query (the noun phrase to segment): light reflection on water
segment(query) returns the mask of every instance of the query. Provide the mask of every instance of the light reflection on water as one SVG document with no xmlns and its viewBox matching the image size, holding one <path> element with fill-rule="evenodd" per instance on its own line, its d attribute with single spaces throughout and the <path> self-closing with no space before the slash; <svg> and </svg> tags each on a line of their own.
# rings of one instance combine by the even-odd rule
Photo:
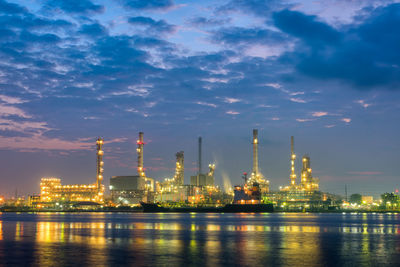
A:
<svg viewBox="0 0 400 267">
<path fill-rule="evenodd" d="M 0 263 L 24 265 L 32 264 L 37 266 L 74 265 L 104 266 L 109 265 L 133 265 L 137 266 L 166 265 L 172 266 L 189 265 L 226 266 L 230 265 L 311 266 L 332 266 L 347 265 L 351 266 L 396 265 L 400 260 L 400 216 L 396 214 L 306 214 L 302 213 L 246 214 L 194 214 L 168 213 L 164 214 L 122 213 L 1 213 L 0 217 Z"/>
</svg>

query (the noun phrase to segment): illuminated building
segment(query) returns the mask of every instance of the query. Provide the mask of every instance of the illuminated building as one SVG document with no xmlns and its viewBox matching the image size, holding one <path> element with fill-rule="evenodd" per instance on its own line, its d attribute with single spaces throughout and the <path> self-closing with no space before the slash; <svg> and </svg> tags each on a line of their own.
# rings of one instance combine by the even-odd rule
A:
<svg viewBox="0 0 400 267">
<path fill-rule="evenodd" d="M 364 204 L 373 204 L 374 200 L 373 201 L 373 196 L 369 196 L 363 195 L 361 199 L 361 203 Z"/>
<path fill-rule="evenodd" d="M 115 176 L 111 177 L 110 182 L 110 189 L 112 202 L 116 204 L 129 205 L 133 205 L 138 204 L 142 201 L 147 202 L 146 189 L 146 182 L 144 178 L 138 175 L 134 176 Z"/>
<path fill-rule="evenodd" d="M 136 150 L 137 154 L 137 175 L 125 176 L 114 176 L 110 178 L 110 190 L 112 202 L 118 205 L 138 205 L 141 201 L 146 202 L 152 202 L 154 197 L 153 190 L 154 192 L 154 180 L 146 176 L 145 172 L 144 163 L 144 152 L 143 154 L 144 145 L 143 132 L 139 132 L 139 137 L 137 141 L 137 146 Z"/>
<path fill-rule="evenodd" d="M 214 178 L 215 164 L 209 164 L 209 171 L 205 174 L 201 173 L 195 176 L 191 176 L 191 185 L 196 186 L 214 186 Z"/>
<path fill-rule="evenodd" d="M 41 199 L 40 195 L 30 195 L 28 198 L 28 206 L 35 208 L 39 208 L 41 207 L 40 205 Z"/>
<path fill-rule="evenodd" d="M 40 201 L 46 205 L 67 202 L 69 203 L 74 202 L 91 202 L 102 203 L 104 200 L 104 186 L 102 183 L 104 169 L 103 168 L 104 163 L 103 158 L 104 151 L 102 149 L 105 140 L 99 137 L 96 141 L 97 148 L 96 152 L 97 160 L 96 184 L 85 184 L 61 185 L 61 179 L 52 177 L 50 178 L 42 178 L 40 185 L 41 190 L 40 197 Z"/>
</svg>

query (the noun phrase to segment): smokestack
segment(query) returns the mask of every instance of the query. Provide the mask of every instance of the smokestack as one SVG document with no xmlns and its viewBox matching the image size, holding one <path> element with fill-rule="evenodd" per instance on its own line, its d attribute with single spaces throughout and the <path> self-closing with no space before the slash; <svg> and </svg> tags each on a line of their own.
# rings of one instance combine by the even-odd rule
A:
<svg viewBox="0 0 400 267">
<path fill-rule="evenodd" d="M 104 143 L 104 139 L 99 137 L 96 142 L 97 148 L 97 172 L 96 183 L 98 194 L 102 193 L 102 188 L 103 172 L 104 172 L 103 165 L 104 165 L 103 158 L 104 151 L 102 149 Z"/>
<path fill-rule="evenodd" d="M 257 177 L 258 173 L 259 175 L 258 162 L 258 131 L 257 129 L 253 129 L 253 164 L 253 174 Z"/>
<path fill-rule="evenodd" d="M 198 175 L 200 175 L 202 171 L 202 139 L 200 136 L 198 139 Z"/>
<path fill-rule="evenodd" d="M 143 150 L 144 146 L 143 137 L 143 132 L 139 132 L 139 138 L 137 141 L 137 171 L 139 176 L 145 177 L 145 175 L 143 165 Z"/>
<path fill-rule="evenodd" d="M 291 155 L 295 154 L 294 153 L 294 136 L 291 136 Z"/>
<path fill-rule="evenodd" d="M 295 162 L 296 156 L 294 152 L 294 136 L 291 136 L 291 168 L 290 181 L 290 185 L 294 187 L 296 183 L 295 165 Z"/>
</svg>

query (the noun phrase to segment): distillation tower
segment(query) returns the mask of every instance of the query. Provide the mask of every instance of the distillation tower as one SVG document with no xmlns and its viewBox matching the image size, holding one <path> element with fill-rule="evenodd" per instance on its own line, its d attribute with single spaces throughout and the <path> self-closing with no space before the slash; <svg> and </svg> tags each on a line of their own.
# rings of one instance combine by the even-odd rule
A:
<svg viewBox="0 0 400 267">
<path fill-rule="evenodd" d="M 260 173 L 259 174 L 258 159 L 258 131 L 257 129 L 253 129 L 253 143 L 252 141 L 253 147 L 253 162 L 252 179 L 253 177 L 256 181 L 261 177 L 262 177 Z"/>
<path fill-rule="evenodd" d="M 316 191 L 319 189 L 319 182 L 318 178 L 314 178 L 312 175 L 312 170 L 311 168 L 310 157 L 306 155 L 302 158 L 301 183 L 301 185 L 302 189 L 309 192 Z"/>
<path fill-rule="evenodd" d="M 294 152 L 294 136 L 291 136 L 291 167 L 290 182 L 290 186 L 293 188 L 297 187 L 296 186 L 296 181 L 295 164 L 296 156 Z"/>
<path fill-rule="evenodd" d="M 102 184 L 104 169 L 103 167 L 104 165 L 103 157 L 104 153 L 103 149 L 104 139 L 99 137 L 96 142 L 97 148 L 97 162 L 96 160 L 97 166 L 96 185 L 97 189 L 98 201 L 102 202 L 103 200 L 104 191 L 104 187 Z"/>
<path fill-rule="evenodd" d="M 176 164 L 174 180 L 176 185 L 180 185 L 179 186 L 184 184 L 184 151 L 181 151 L 176 153 Z"/>
<path fill-rule="evenodd" d="M 296 155 L 294 151 L 294 138 L 295 137 L 291 136 L 291 148 L 290 163 L 291 167 L 290 174 L 290 182 L 289 186 L 285 186 L 279 190 L 289 192 L 292 194 L 296 194 L 311 193 L 319 190 L 319 179 L 312 176 L 312 171 L 310 163 L 310 157 L 306 155 L 302 157 L 302 167 L 300 176 L 300 180 L 299 184 L 296 184 L 296 180 L 297 176 L 295 170 L 295 165 Z"/>
<path fill-rule="evenodd" d="M 139 132 L 139 138 L 137 141 L 137 150 L 136 148 L 137 154 L 137 171 L 139 176 L 142 177 L 146 177 L 144 170 L 143 161 L 143 150 L 144 146 L 143 135 L 144 134 L 143 132 Z"/>
<path fill-rule="evenodd" d="M 253 149 L 253 168 L 250 179 L 249 178 L 249 183 L 253 183 L 256 182 L 260 184 L 260 188 L 262 189 L 262 192 L 268 192 L 269 190 L 269 181 L 264 179 L 264 177 L 259 170 L 258 149 L 258 143 L 259 145 L 258 138 L 258 131 L 257 129 L 253 129 L 253 143 L 252 141 Z"/>
</svg>

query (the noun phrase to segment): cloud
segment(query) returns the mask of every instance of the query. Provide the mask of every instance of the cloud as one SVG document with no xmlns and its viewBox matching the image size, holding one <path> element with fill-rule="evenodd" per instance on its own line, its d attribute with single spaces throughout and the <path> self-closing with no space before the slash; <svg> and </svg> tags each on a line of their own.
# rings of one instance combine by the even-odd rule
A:
<svg viewBox="0 0 400 267">
<path fill-rule="evenodd" d="M 26 118 L 31 118 L 31 116 L 29 115 L 21 109 L 17 107 L 8 105 L 5 105 L 0 103 L 0 117 L 17 116 L 15 117 Z"/>
<path fill-rule="evenodd" d="M 249 12 L 263 18 L 271 16 L 270 15 L 272 11 L 292 6 L 280 0 L 232 0 L 227 3 L 217 8 L 217 13 L 225 13 L 234 11 L 241 12 L 246 14 Z"/>
<path fill-rule="evenodd" d="M 189 24 L 200 27 L 205 27 L 220 26 L 231 22 L 231 19 L 229 18 L 211 18 L 201 17 L 197 17 L 189 20 Z"/>
<path fill-rule="evenodd" d="M 164 20 L 159 20 L 157 21 L 149 17 L 137 16 L 139 17 L 132 17 L 128 19 L 128 22 L 133 25 L 146 27 L 146 31 L 149 31 L 156 34 L 157 33 L 172 33 L 176 31 L 177 27 L 174 25 L 169 24 Z"/>
<path fill-rule="evenodd" d="M 13 14 L 26 13 L 27 11 L 27 9 L 26 8 L 14 3 L 10 3 L 3 0 L 0 0 L 0 12 L 8 14 Z"/>
<path fill-rule="evenodd" d="M 340 120 L 346 123 L 350 123 L 351 122 L 351 118 L 343 118 Z"/>
<path fill-rule="evenodd" d="M 229 97 L 226 97 L 222 100 L 226 103 L 233 104 L 233 103 L 237 103 L 242 101 L 241 99 Z"/>
<path fill-rule="evenodd" d="M 241 112 L 230 110 L 228 111 L 227 111 L 224 113 L 231 115 L 239 115 L 240 113 Z"/>
<path fill-rule="evenodd" d="M 363 15 L 356 18 L 357 23 L 349 24 L 334 28 L 313 16 L 308 15 L 295 11 L 286 10 L 274 13 L 274 23 L 282 31 L 299 40 L 292 51 L 287 53 L 281 58 L 282 62 L 293 64 L 299 72 L 308 76 L 319 79 L 328 79 L 348 82 L 360 90 L 369 90 L 374 88 L 398 90 L 400 86 L 400 52 L 398 48 L 400 44 L 400 36 L 397 30 L 400 26 L 400 4 L 396 3 L 365 10 Z"/>
<path fill-rule="evenodd" d="M 307 101 L 299 98 L 289 98 L 290 101 L 297 103 L 307 103 Z"/>
<path fill-rule="evenodd" d="M 303 119 L 297 118 L 296 121 L 301 122 L 309 122 L 315 120 L 313 119 Z"/>
<path fill-rule="evenodd" d="M 370 104 L 365 102 L 365 100 L 358 100 L 354 102 L 360 105 L 364 108 L 368 108 L 368 107 L 372 105 Z"/>
<path fill-rule="evenodd" d="M 273 88 L 278 89 L 282 88 L 282 85 L 278 83 L 268 83 L 264 85 L 266 86 L 273 87 Z"/>
<path fill-rule="evenodd" d="M 198 101 L 198 102 L 195 103 L 199 105 L 207 106 L 215 108 L 217 107 L 217 105 L 212 103 Z"/>
<path fill-rule="evenodd" d="M 265 46 L 270 45 L 278 45 L 282 46 L 285 40 L 280 33 L 268 29 L 258 28 L 229 27 L 227 28 L 221 28 L 213 33 L 213 36 L 211 37 L 212 41 L 219 44 L 223 44 L 232 46 L 245 45 L 251 45 L 260 44 Z"/>
<path fill-rule="evenodd" d="M 47 10 L 48 9 L 57 8 L 67 13 L 85 14 L 92 13 L 100 13 L 104 11 L 104 7 L 100 5 L 95 4 L 89 0 L 51 0 L 47 2 L 45 6 Z"/>
<path fill-rule="evenodd" d="M 324 112 L 318 111 L 320 112 L 312 112 L 311 116 L 312 115 L 314 117 L 321 117 L 329 115 L 328 114 L 328 112 Z"/>
<path fill-rule="evenodd" d="M 323 22 L 319 22 L 315 16 L 306 15 L 300 12 L 294 11 L 286 10 L 274 13 L 273 17 L 276 28 L 277 27 L 281 30 L 291 35 L 299 38 L 306 42 L 315 44 L 318 43 L 326 43 L 330 44 L 340 42 L 341 34 L 334 29 Z"/>
<path fill-rule="evenodd" d="M 78 140 L 74 140 L 70 141 L 64 140 L 57 138 L 51 138 L 38 134 L 33 136 L 25 137 L 8 137 L 0 136 L 0 148 L 3 149 L 24 150 L 28 149 L 47 150 L 92 150 L 94 146 L 94 142 L 86 142 Z"/>
<path fill-rule="evenodd" d="M 143 10 L 166 10 L 172 8 L 174 5 L 172 0 L 144 0 L 146 1 L 140 0 L 120 0 L 126 8 L 130 9 Z"/>
<path fill-rule="evenodd" d="M 93 37 L 103 36 L 108 34 L 108 30 L 105 27 L 98 23 L 95 23 L 91 24 L 85 24 L 81 25 L 80 29 L 78 32 L 85 35 Z"/>
<path fill-rule="evenodd" d="M 5 131 L 17 132 L 26 134 L 27 133 L 36 132 L 41 132 L 50 130 L 52 129 L 47 126 L 47 123 L 43 122 L 26 121 L 20 122 L 8 119 L 0 118 L 0 130 Z"/>
<path fill-rule="evenodd" d="M 21 98 L 15 97 L 4 95 L 0 95 L 0 99 L 1 101 L 6 103 L 7 104 L 21 104 L 27 102 L 26 100 L 22 100 Z"/>
<path fill-rule="evenodd" d="M 61 41 L 61 38 L 58 36 L 54 34 L 46 33 L 48 34 L 33 34 L 27 31 L 23 31 L 20 35 L 20 39 L 28 43 L 39 43 L 43 45 L 46 44 L 53 44 L 57 43 Z"/>
</svg>

